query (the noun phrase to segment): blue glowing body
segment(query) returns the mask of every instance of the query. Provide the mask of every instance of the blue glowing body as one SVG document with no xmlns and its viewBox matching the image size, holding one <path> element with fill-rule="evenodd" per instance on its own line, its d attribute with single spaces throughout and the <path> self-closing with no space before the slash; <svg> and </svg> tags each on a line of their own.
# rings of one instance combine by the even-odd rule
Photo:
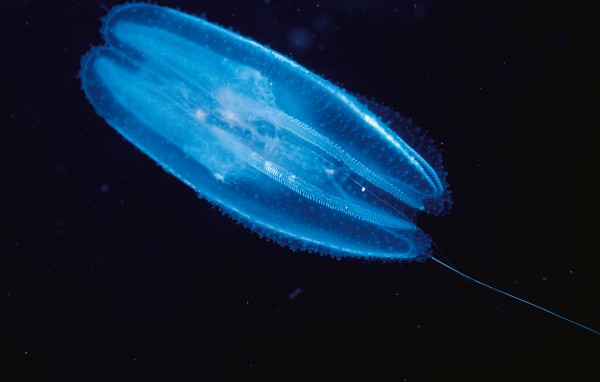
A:
<svg viewBox="0 0 600 382">
<path fill-rule="evenodd" d="M 419 211 L 437 212 L 444 203 L 446 192 L 441 168 L 434 168 L 363 104 L 346 92 L 287 58 L 253 41 L 201 19 L 170 9 L 147 4 L 129 4 L 112 9 L 101 30 L 108 45 L 92 49 L 82 60 L 81 78 L 86 95 L 100 116 L 130 141 L 166 169 L 236 220 L 258 233 L 286 246 L 334 255 L 394 259 L 415 259 L 429 256 L 430 238 L 416 227 L 414 220 Z"/>
</svg>

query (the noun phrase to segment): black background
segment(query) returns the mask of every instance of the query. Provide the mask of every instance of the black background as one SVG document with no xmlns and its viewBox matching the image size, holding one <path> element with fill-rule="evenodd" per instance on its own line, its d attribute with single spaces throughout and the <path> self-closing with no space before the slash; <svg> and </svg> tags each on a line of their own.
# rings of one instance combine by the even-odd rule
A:
<svg viewBox="0 0 600 382">
<path fill-rule="evenodd" d="M 472 285 L 432 261 L 404 264 L 331 258 L 292 251 L 264 241 L 226 218 L 125 141 L 97 115 L 82 93 L 77 75 L 80 57 L 93 45 L 101 44 L 100 19 L 117 1 L 3 1 L 1 95 L 2 206 L 0 274 L 0 379 L 6 381 L 211 381 L 234 380 L 299 381 L 332 380 L 416 381 L 435 380 L 598 380 L 598 336 L 515 301 Z M 158 3 L 198 14 L 267 45 L 353 92 L 369 96 L 412 118 L 442 147 L 455 203 L 448 216 L 419 218 L 419 224 L 437 243 L 436 257 L 446 257 L 463 272 L 600 330 L 597 228 L 596 145 L 592 136 L 598 125 L 597 75 L 591 58 L 598 49 L 594 31 L 584 20 L 588 11 L 566 3 L 499 1 L 487 6 L 475 1 L 177 1 L 163 0 Z M 292 38 L 297 27 L 309 36 L 304 46 Z"/>
</svg>

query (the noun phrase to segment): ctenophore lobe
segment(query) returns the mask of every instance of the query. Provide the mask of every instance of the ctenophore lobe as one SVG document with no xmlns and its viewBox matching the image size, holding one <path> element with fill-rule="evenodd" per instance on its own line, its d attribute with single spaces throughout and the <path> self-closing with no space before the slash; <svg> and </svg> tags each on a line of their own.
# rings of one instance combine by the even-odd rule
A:
<svg viewBox="0 0 600 382">
<path fill-rule="evenodd" d="M 101 30 L 107 45 L 92 49 L 82 60 L 81 77 L 84 91 L 100 116 L 130 141 L 167 170 L 233 218 L 259 234 L 288 247 L 334 255 L 392 259 L 417 259 L 429 256 L 430 240 L 414 223 L 418 211 L 440 212 L 448 201 L 443 170 L 433 167 L 365 106 L 346 92 L 285 57 L 255 42 L 201 19 L 167 8 L 146 4 L 128 4 L 111 9 Z"/>
</svg>

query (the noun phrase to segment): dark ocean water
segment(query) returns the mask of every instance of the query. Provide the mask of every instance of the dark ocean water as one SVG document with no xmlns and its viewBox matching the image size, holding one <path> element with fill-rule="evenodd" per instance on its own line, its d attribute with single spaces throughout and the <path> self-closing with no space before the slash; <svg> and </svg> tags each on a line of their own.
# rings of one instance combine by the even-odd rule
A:
<svg viewBox="0 0 600 382">
<path fill-rule="evenodd" d="M 81 56 L 93 45 L 101 44 L 100 19 L 118 1 L 8 1 L 2 1 L 2 83 L 1 124 L 3 215 L 0 241 L 0 379 L 8 381 L 214 381 L 245 380 L 282 381 L 597 380 L 600 376 L 597 354 L 599 337 L 525 305 L 472 285 L 433 262 L 393 263 L 341 259 L 291 251 L 265 241 L 225 217 L 124 140 L 97 115 L 82 93 L 77 75 Z M 597 172 L 593 134 L 598 122 L 597 74 L 590 58 L 597 47 L 584 9 L 542 3 L 500 2 L 490 5 L 464 1 L 162 1 L 157 3 L 200 15 L 267 45 L 356 94 L 368 96 L 412 119 L 441 147 L 455 205 L 446 217 L 420 217 L 418 223 L 437 242 L 436 257 L 446 258 L 465 273 L 599 330 L 600 281 L 597 276 L 597 207 L 594 177 Z"/>
</svg>

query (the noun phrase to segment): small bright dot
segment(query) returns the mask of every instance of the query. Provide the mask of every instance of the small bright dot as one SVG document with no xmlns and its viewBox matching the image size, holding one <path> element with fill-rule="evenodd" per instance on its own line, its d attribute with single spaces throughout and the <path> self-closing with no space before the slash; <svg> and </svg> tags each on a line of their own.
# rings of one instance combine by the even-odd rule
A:
<svg viewBox="0 0 600 382">
<path fill-rule="evenodd" d="M 194 115 L 195 119 L 201 122 L 204 122 L 206 119 L 206 112 L 201 109 L 197 109 Z"/>
<path fill-rule="evenodd" d="M 329 175 L 333 175 L 334 173 L 334 169 L 325 169 L 325 172 Z"/>
<path fill-rule="evenodd" d="M 365 192 L 366 190 L 366 188 L 364 187 L 362 187 L 361 192 Z"/>
</svg>

